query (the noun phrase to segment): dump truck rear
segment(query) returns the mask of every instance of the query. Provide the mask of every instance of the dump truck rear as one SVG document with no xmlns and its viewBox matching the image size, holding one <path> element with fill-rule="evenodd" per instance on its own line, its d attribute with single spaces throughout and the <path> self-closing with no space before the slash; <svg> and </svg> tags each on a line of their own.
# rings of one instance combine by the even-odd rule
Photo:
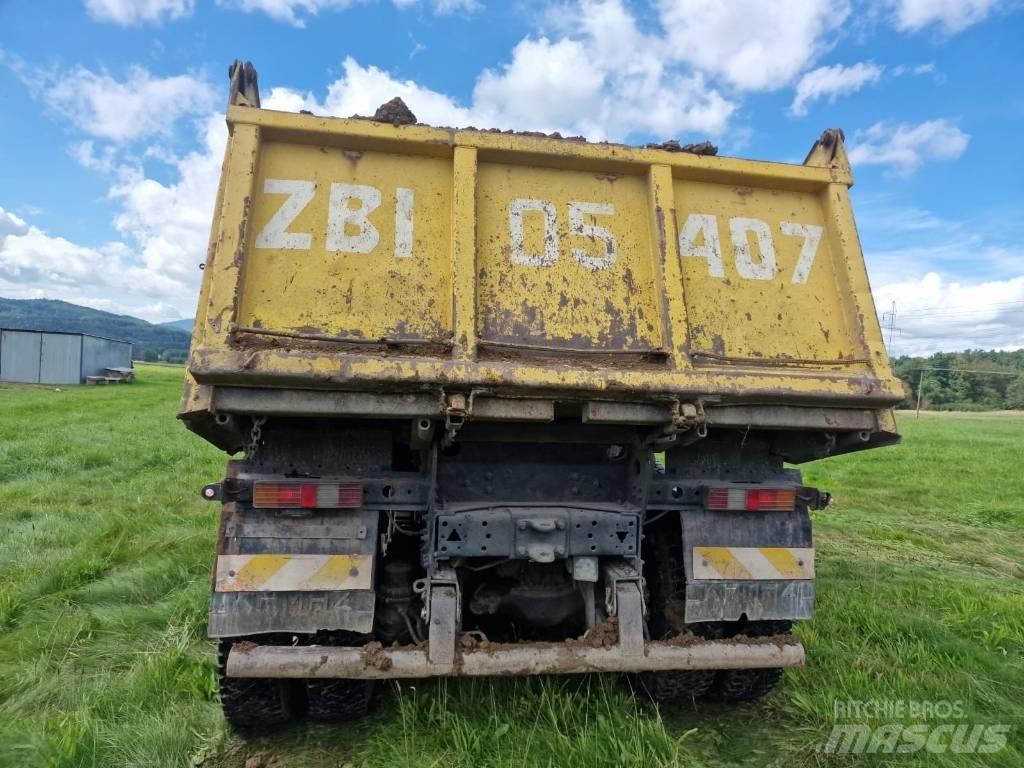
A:
<svg viewBox="0 0 1024 768">
<path fill-rule="evenodd" d="M 278 723 L 301 711 L 316 719 L 345 719 L 365 712 L 375 680 L 408 677 L 624 672 L 659 701 L 756 698 L 774 687 L 784 667 L 802 665 L 805 651 L 789 630 L 813 612 L 815 559 L 809 511 L 827 505 L 828 494 L 804 485 L 794 464 L 898 441 L 891 407 L 904 397 L 884 350 L 848 196 L 852 180 L 840 131 L 826 131 L 800 166 L 492 131 L 458 130 L 262 110 L 252 66 L 235 65 L 227 119 L 230 128 L 180 415 L 189 428 L 231 454 L 224 480 L 202 490 L 221 505 L 208 632 L 220 642 L 221 699 L 235 724 Z"/>
</svg>

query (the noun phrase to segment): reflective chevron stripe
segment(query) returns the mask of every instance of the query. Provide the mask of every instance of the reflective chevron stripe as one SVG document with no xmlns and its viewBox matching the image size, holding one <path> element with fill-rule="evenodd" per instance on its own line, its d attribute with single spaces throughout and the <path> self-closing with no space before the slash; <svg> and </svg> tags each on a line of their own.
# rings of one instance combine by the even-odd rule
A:
<svg viewBox="0 0 1024 768">
<path fill-rule="evenodd" d="M 801 580 L 814 578 L 814 548 L 736 547 L 693 547 L 693 578 L 700 580 Z"/>
<path fill-rule="evenodd" d="M 298 555 L 258 554 L 253 555 L 221 555 L 217 557 L 215 591 L 222 592 L 301 591 L 372 590 L 372 555 Z"/>
</svg>

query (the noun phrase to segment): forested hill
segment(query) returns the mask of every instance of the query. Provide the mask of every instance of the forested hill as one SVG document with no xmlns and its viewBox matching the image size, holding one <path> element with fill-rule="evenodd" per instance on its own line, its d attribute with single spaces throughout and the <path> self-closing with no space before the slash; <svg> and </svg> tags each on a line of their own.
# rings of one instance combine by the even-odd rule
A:
<svg viewBox="0 0 1024 768">
<path fill-rule="evenodd" d="M 133 342 L 135 346 L 134 354 L 137 359 L 164 360 L 170 362 L 179 362 L 185 360 L 190 340 L 190 333 L 179 329 L 151 324 L 138 318 L 106 312 L 61 301 L 45 299 L 31 300 L 20 300 L 0 298 L 0 328 L 5 328 L 84 333 Z"/>
<path fill-rule="evenodd" d="M 927 357 L 899 357 L 891 361 L 895 372 L 907 386 L 908 398 L 903 407 L 914 407 L 923 375 L 922 406 L 929 409 L 950 410 L 979 410 L 1024 409 L 1024 348 L 1013 351 L 996 351 L 974 350 L 952 353 L 937 353 Z M 928 368 L 953 370 L 923 370 Z"/>
</svg>

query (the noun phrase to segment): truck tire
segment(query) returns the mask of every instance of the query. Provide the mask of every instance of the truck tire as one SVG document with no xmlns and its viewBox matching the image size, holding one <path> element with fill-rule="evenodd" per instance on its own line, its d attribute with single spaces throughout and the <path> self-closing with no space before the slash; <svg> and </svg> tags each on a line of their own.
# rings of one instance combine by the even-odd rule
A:
<svg viewBox="0 0 1024 768">
<path fill-rule="evenodd" d="M 718 701 L 736 703 L 753 701 L 766 695 L 776 687 L 782 678 L 783 668 L 764 668 L 762 669 L 742 669 L 718 671 L 708 691 L 708 698 Z M 791 626 L 791 621 L 763 621 L 748 624 L 739 632 L 748 636 L 766 636 L 789 633 Z"/>
<path fill-rule="evenodd" d="M 684 594 L 684 573 L 680 530 L 667 519 L 654 535 L 648 537 L 650 551 L 645 563 L 645 576 L 649 591 L 650 633 L 651 639 L 667 639 L 686 631 L 680 607 Z M 645 672 L 634 676 L 633 684 L 657 703 L 671 706 L 692 702 L 706 693 L 715 678 L 715 670 L 684 670 L 676 671 Z"/>
<path fill-rule="evenodd" d="M 231 725 L 241 728 L 281 725 L 289 721 L 294 713 L 295 699 L 290 681 L 285 680 L 229 677 L 225 675 L 227 657 L 235 640 L 228 639 L 219 641 L 218 654 L 218 669 L 220 700 L 225 717 Z"/>
<path fill-rule="evenodd" d="M 307 714 L 309 719 L 322 722 L 341 722 L 357 719 L 366 715 L 372 702 L 375 684 L 373 680 L 335 679 L 314 679 L 305 679 Z M 335 631 L 320 634 L 306 641 L 336 646 L 359 647 L 371 641 L 373 636 L 343 631 Z"/>
<path fill-rule="evenodd" d="M 783 670 L 779 668 L 767 668 L 765 669 L 747 669 L 725 670 L 720 671 L 716 674 L 708 692 L 708 698 L 716 701 L 737 703 L 753 701 L 762 697 L 775 688 L 782 676 Z"/>
<path fill-rule="evenodd" d="M 357 719 L 366 715 L 371 705 L 374 689 L 374 680 L 333 679 L 329 680 L 308 679 L 306 683 L 307 701 L 308 705 L 307 714 L 310 719 L 323 722 L 339 722 Z"/>
</svg>

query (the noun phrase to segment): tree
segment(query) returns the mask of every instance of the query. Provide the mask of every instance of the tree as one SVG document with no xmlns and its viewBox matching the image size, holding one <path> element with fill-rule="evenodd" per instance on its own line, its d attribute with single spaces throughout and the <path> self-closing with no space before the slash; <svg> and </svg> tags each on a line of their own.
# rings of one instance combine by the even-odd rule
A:
<svg viewBox="0 0 1024 768">
<path fill-rule="evenodd" d="M 1016 410 L 1024 410 L 1024 375 L 1016 377 L 1012 380 L 1006 391 L 1006 404 L 1008 408 Z"/>
</svg>

